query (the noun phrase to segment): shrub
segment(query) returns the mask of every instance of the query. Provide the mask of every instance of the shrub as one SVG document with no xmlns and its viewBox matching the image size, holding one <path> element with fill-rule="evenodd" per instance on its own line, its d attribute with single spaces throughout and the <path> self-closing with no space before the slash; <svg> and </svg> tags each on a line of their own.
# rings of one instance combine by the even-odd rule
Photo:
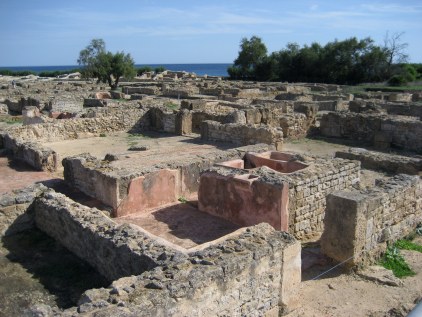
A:
<svg viewBox="0 0 422 317">
<path fill-rule="evenodd" d="M 155 73 L 160 73 L 165 71 L 166 70 L 164 66 L 161 66 L 157 67 L 154 69 Z"/>
<path fill-rule="evenodd" d="M 391 86 L 402 86 L 406 84 L 407 82 L 405 78 L 401 75 L 393 75 L 388 81 L 388 85 Z"/>
<path fill-rule="evenodd" d="M 66 75 L 72 73 L 80 72 L 80 69 L 70 69 L 72 70 L 60 71 L 48 71 L 40 72 L 38 75 L 38 76 L 43 77 L 55 77 L 63 75 Z"/>
<path fill-rule="evenodd" d="M 152 70 L 153 69 L 149 66 L 142 66 L 144 67 L 137 68 L 137 76 L 141 76 L 143 74 L 147 72 L 151 72 Z"/>
<path fill-rule="evenodd" d="M 16 76 L 16 77 L 32 75 L 36 75 L 37 74 L 31 71 L 25 71 L 27 70 L 21 71 L 14 71 L 6 69 L 7 70 L 0 70 L 0 75 L 7 76 Z"/>
</svg>

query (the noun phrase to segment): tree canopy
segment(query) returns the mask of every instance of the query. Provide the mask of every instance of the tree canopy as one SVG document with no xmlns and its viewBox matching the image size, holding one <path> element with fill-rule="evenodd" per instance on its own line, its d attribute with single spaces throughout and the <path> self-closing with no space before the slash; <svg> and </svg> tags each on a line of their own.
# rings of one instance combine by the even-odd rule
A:
<svg viewBox="0 0 422 317">
<path fill-rule="evenodd" d="M 366 82 L 374 82 L 386 80 L 399 72 L 396 68 L 392 67 L 393 60 L 402 61 L 406 56 L 403 52 L 406 45 L 401 43 L 401 33 L 386 38 L 384 46 L 375 45 L 371 38 L 358 39 L 354 37 L 341 41 L 335 40 L 323 46 L 318 43 L 301 46 L 295 43 L 288 43 L 285 48 L 267 55 L 267 50 L 265 45 L 259 37 L 253 36 L 249 40 L 244 37 L 241 41 L 239 55 L 232 66 L 227 70 L 232 79 L 243 79 L 273 81 L 306 82 L 314 82 L 344 84 L 356 84 Z"/>
<path fill-rule="evenodd" d="M 78 64 L 83 68 L 81 69 L 82 75 L 86 78 L 97 78 L 99 82 L 107 83 L 113 89 L 117 88 L 120 78 L 124 77 L 128 79 L 133 78 L 136 74 L 135 64 L 130 54 L 126 54 L 122 51 L 117 53 L 107 52 L 105 48 L 105 42 L 101 39 L 93 39 L 89 45 L 79 53 Z"/>
<path fill-rule="evenodd" d="M 253 77 L 255 73 L 257 65 L 260 65 L 266 57 L 267 53 L 267 49 L 265 45 L 260 38 L 256 36 L 252 36 L 249 40 L 246 37 L 241 40 L 239 55 L 234 62 L 234 66 L 229 68 L 228 71 L 231 76 L 238 78 L 247 79 Z"/>
</svg>

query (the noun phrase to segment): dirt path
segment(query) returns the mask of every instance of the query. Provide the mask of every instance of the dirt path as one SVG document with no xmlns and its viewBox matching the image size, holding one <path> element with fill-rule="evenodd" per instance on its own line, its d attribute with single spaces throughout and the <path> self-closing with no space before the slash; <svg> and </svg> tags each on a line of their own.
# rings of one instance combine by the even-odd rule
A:
<svg viewBox="0 0 422 317">
<path fill-rule="evenodd" d="M 300 298 L 301 307 L 294 311 L 287 317 L 335 317 L 340 316 L 344 317 L 365 316 L 377 317 L 392 316 L 407 316 L 407 314 L 416 304 L 422 297 L 422 253 L 403 250 L 401 251 L 407 262 L 417 274 L 416 276 L 403 278 L 403 286 L 390 286 L 378 284 L 374 282 L 363 279 L 354 274 L 346 274 L 339 269 L 331 272 L 317 280 L 312 279 L 333 266 L 331 264 L 315 265 L 303 273 Z"/>
</svg>

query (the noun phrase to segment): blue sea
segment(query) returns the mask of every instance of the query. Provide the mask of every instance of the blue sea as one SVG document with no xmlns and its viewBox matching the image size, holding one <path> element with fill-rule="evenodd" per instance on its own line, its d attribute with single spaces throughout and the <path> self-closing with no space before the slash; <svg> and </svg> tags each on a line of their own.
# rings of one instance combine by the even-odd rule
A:
<svg viewBox="0 0 422 317">
<path fill-rule="evenodd" d="M 139 67 L 149 66 L 153 69 L 161 66 L 168 70 L 175 71 L 184 71 L 196 73 L 196 74 L 201 76 L 205 75 L 214 76 L 228 76 L 227 68 L 233 64 L 227 63 L 210 63 L 206 64 L 138 64 L 134 66 Z M 7 67 L 0 67 L 0 70 L 23 71 L 31 71 L 37 73 L 47 71 L 63 71 L 72 70 L 80 67 L 77 65 L 68 65 L 66 66 L 29 66 Z"/>
</svg>

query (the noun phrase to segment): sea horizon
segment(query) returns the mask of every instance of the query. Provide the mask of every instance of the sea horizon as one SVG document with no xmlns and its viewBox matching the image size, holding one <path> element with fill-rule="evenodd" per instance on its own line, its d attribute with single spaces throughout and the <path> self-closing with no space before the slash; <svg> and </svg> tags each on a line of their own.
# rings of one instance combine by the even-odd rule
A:
<svg viewBox="0 0 422 317">
<path fill-rule="evenodd" d="M 184 71 L 194 73 L 200 76 L 208 75 L 211 76 L 228 76 L 227 69 L 229 66 L 234 65 L 231 63 L 176 63 L 172 64 L 135 64 L 136 68 L 146 67 L 150 67 L 153 69 L 157 67 L 163 67 L 168 70 L 173 71 Z M 78 65 L 52 65 L 50 66 L 0 66 L 0 70 L 21 71 L 30 71 L 35 73 L 55 71 L 68 71 L 79 68 L 81 67 Z"/>
</svg>

